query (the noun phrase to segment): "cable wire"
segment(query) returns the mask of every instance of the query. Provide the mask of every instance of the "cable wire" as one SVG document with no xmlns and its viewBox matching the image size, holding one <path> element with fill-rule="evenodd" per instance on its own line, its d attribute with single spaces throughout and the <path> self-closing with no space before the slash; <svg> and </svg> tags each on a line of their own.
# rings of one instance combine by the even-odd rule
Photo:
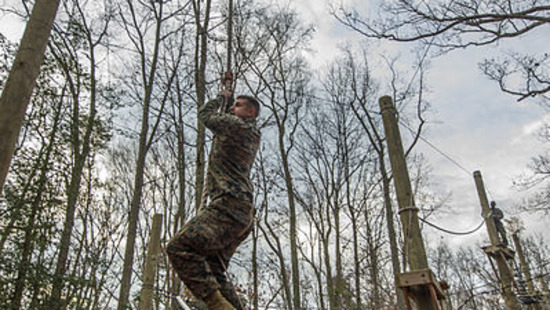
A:
<svg viewBox="0 0 550 310">
<path fill-rule="evenodd" d="M 434 224 L 429 222 L 426 220 L 422 218 L 419 218 L 421 221 L 430 226 L 441 231 L 451 234 L 456 235 L 468 235 L 473 233 L 477 231 L 483 226 L 484 222 L 484 220 L 475 228 L 471 230 L 464 232 L 457 232 L 446 229 L 438 226 Z"/>
<path fill-rule="evenodd" d="M 448 155 L 433 144 L 425 138 L 420 135 L 419 138 L 429 146 L 437 152 L 459 168 L 463 171 L 470 176 L 470 171 L 464 167 L 449 155 Z M 399 119 L 399 123 L 402 125 L 412 133 L 415 134 L 415 130 L 414 132 L 407 124 L 400 120 Z"/>
</svg>

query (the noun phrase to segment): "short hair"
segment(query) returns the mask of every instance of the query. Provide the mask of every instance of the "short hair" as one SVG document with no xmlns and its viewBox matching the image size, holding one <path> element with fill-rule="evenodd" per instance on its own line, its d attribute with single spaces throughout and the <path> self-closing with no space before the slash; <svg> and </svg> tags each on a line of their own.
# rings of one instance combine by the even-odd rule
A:
<svg viewBox="0 0 550 310">
<path fill-rule="evenodd" d="M 255 117 L 258 117 L 260 110 L 260 106 L 258 101 L 255 97 L 247 95 L 241 95 L 237 96 L 237 99 L 245 99 L 249 108 L 251 107 L 255 109 Z"/>
</svg>

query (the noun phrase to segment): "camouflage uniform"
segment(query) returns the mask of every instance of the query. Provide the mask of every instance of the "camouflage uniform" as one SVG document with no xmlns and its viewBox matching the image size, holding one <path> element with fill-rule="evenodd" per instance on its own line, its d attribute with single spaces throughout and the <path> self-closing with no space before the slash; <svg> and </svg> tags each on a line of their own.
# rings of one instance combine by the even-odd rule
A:
<svg viewBox="0 0 550 310">
<path fill-rule="evenodd" d="M 259 146 L 260 134 L 254 119 L 244 120 L 234 115 L 216 112 L 223 101 L 219 98 L 210 101 L 199 109 L 199 120 L 214 133 L 214 140 L 209 159 L 209 166 L 207 174 L 207 192 L 212 202 L 200 210 L 167 245 L 167 253 L 174 268 L 179 276 L 196 297 L 202 299 L 219 289 L 223 296 L 238 309 L 241 309 L 236 292 L 227 280 L 225 275 L 226 267 L 239 244 L 246 239 L 253 227 L 255 209 L 252 203 L 253 197 L 253 188 L 249 175 Z"/>
<path fill-rule="evenodd" d="M 504 246 L 508 246 L 508 242 L 506 234 L 506 231 L 503 224 L 501 220 L 505 217 L 504 216 L 503 212 L 499 208 L 493 207 L 492 209 L 491 216 L 493 219 L 497 232 L 500 236 L 501 241 Z"/>
</svg>

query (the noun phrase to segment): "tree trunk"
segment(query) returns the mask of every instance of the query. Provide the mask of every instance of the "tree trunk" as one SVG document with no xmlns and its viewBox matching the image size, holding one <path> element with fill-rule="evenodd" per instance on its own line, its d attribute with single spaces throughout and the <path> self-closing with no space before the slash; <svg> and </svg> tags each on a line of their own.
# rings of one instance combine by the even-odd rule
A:
<svg viewBox="0 0 550 310">
<path fill-rule="evenodd" d="M 194 0 L 193 2 L 195 13 L 195 21 L 197 29 L 195 53 L 195 88 L 197 99 L 197 110 L 205 103 L 206 95 L 206 68 L 208 41 L 207 31 L 209 26 L 210 16 L 211 0 L 206 0 L 205 6 L 204 19 L 202 24 L 200 18 L 201 16 L 200 1 Z M 199 209 L 203 201 L 203 194 L 205 178 L 205 129 L 203 124 L 197 118 L 197 140 L 196 144 L 197 152 L 196 162 L 195 203 L 196 210 Z"/>
<path fill-rule="evenodd" d="M 59 4 L 59 0 L 43 0 L 36 1 L 25 30 L 14 62 L 0 98 L 0 196 L 4 185 L 26 111 L 29 102 L 44 58 L 44 54 Z"/>
<path fill-rule="evenodd" d="M 336 290 L 332 272 L 330 248 L 328 237 L 323 237 L 322 241 L 323 247 L 323 253 L 325 266 L 326 272 L 325 270 L 326 276 L 326 288 L 329 300 L 329 309 L 335 309 L 337 304 L 335 290 Z"/>
<path fill-rule="evenodd" d="M 301 310 L 300 286 L 299 263 L 297 245 L 297 219 L 296 208 L 293 185 L 289 164 L 283 141 L 284 129 L 279 129 L 279 145 L 284 172 L 286 189 L 288 194 L 290 231 L 289 230 L 290 237 L 291 261 L 292 283 L 292 290 L 293 294 L 292 302 L 295 310 Z"/>
<path fill-rule="evenodd" d="M 355 211 L 351 206 L 351 200 L 350 202 L 350 206 L 349 210 L 351 218 L 352 226 L 353 230 L 352 234 L 353 238 L 353 260 L 354 282 L 354 289 L 355 301 L 356 307 L 361 308 L 362 306 L 361 288 L 360 284 L 361 278 L 361 268 L 359 256 L 359 239 L 357 215 L 356 216 Z"/>
<path fill-rule="evenodd" d="M 253 293 L 252 310 L 259 310 L 259 290 L 258 257 L 258 230 L 256 226 L 252 232 L 252 242 L 253 244 L 251 261 L 252 259 L 252 266 L 253 288 Z"/>
<path fill-rule="evenodd" d="M 370 216 L 368 208 L 365 212 L 365 217 L 367 236 L 366 234 L 367 242 L 367 250 L 370 262 L 369 266 L 370 272 L 370 282 L 372 289 L 372 299 L 370 303 L 374 309 L 379 309 L 381 300 L 380 295 L 379 270 L 381 266 L 379 266 L 378 259 L 379 252 L 378 252 L 375 238 L 372 229 L 372 225 L 369 220 Z"/>
<path fill-rule="evenodd" d="M 186 188 L 186 170 L 185 135 L 185 125 L 183 117 L 184 113 L 183 104 L 183 100 L 180 95 L 182 91 L 178 91 L 178 104 L 177 127 L 177 156 L 178 160 L 177 164 L 178 170 L 179 200 L 178 209 L 174 219 L 174 224 L 173 235 L 175 236 L 179 230 L 185 223 L 186 213 L 185 207 L 187 203 Z M 181 285 L 181 281 L 175 272 L 171 272 L 171 291 L 173 296 L 179 296 Z M 172 310 L 179 310 L 179 306 L 173 297 L 170 302 Z"/>
<path fill-rule="evenodd" d="M 342 293 L 345 289 L 343 278 L 342 267 L 341 251 L 340 238 L 340 213 L 339 194 L 340 192 L 338 188 L 340 186 L 338 182 L 334 182 L 334 186 L 337 187 L 334 194 L 334 207 L 333 214 L 334 212 L 335 238 L 335 242 L 334 246 L 336 255 L 335 256 L 335 267 L 336 271 L 335 284 L 335 305 L 334 309 L 338 310 L 342 309 L 343 301 L 343 297 Z"/>
<path fill-rule="evenodd" d="M 150 113 L 153 89 L 158 63 L 161 38 L 162 14 L 162 2 L 160 5 L 160 11 L 156 17 L 155 24 L 155 35 L 152 58 L 148 75 L 142 74 L 148 78 L 143 80 L 144 84 L 145 95 L 143 101 L 141 124 L 139 139 L 138 153 L 136 163 L 136 167 L 134 179 L 134 191 L 132 195 L 128 220 L 128 230 L 124 258 L 123 269 L 117 310 L 125 310 L 129 308 L 129 301 L 133 263 L 137 233 L 137 223 L 139 219 L 139 215 L 144 183 L 144 177 L 146 158 L 150 145 L 148 141 Z M 147 55 L 141 54 L 142 62 L 145 66 Z M 142 66 L 143 73 L 148 69 Z M 130 1 L 128 5 L 132 5 Z"/>
</svg>

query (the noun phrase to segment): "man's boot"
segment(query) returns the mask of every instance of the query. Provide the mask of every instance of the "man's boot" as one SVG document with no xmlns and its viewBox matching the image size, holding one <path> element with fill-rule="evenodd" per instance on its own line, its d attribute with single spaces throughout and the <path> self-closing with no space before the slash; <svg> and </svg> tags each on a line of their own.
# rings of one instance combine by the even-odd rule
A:
<svg viewBox="0 0 550 310">
<path fill-rule="evenodd" d="M 210 310 L 236 310 L 223 296 L 220 292 L 219 290 L 218 290 L 208 296 L 204 300 L 209 309 Z"/>
</svg>

